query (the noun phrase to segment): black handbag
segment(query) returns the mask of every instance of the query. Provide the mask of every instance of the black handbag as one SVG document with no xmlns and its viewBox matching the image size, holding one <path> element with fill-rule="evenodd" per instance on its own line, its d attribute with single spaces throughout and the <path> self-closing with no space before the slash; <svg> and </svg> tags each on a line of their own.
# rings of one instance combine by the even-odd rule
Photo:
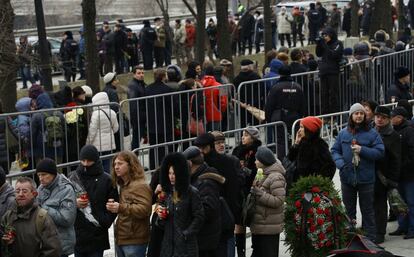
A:
<svg viewBox="0 0 414 257">
<path fill-rule="evenodd" d="M 254 194 L 253 193 L 249 193 L 246 198 L 246 200 L 243 207 L 242 214 L 242 225 L 245 226 L 250 227 L 251 223 L 252 223 L 255 212 L 256 206 L 256 198 Z"/>
<path fill-rule="evenodd" d="M 282 165 L 285 169 L 285 176 L 287 187 L 287 189 L 291 188 L 292 185 L 295 179 L 297 167 L 296 166 L 296 161 L 292 161 L 286 156 L 285 156 L 282 161 Z"/>
</svg>

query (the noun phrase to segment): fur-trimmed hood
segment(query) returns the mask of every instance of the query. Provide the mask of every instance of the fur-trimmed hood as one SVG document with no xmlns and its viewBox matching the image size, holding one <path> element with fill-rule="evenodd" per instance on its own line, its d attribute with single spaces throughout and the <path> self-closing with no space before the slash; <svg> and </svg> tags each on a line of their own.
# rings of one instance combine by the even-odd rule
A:
<svg viewBox="0 0 414 257">
<path fill-rule="evenodd" d="M 173 190 L 172 186 L 170 182 L 168 174 L 169 174 L 169 167 L 173 166 L 175 173 L 175 189 L 181 196 L 186 193 L 190 185 L 190 172 L 188 163 L 186 159 L 182 153 L 171 153 L 165 157 L 162 163 L 160 173 L 160 180 L 162 187 L 165 192 L 172 192 Z"/>
<path fill-rule="evenodd" d="M 215 181 L 219 183 L 220 184 L 224 184 L 225 182 L 225 178 L 219 174 L 218 173 L 208 172 L 199 176 L 199 179 L 210 179 Z"/>
</svg>

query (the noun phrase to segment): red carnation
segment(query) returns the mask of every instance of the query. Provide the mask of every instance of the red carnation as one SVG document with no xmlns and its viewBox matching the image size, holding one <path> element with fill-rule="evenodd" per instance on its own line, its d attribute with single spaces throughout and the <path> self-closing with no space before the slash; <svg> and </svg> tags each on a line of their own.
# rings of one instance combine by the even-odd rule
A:
<svg viewBox="0 0 414 257">
<path fill-rule="evenodd" d="M 324 245 L 321 241 L 320 243 L 319 241 L 318 246 L 320 248 L 324 247 Z"/>
<path fill-rule="evenodd" d="M 315 196 L 317 197 L 313 198 L 313 201 L 316 203 L 320 203 L 320 199 L 321 200 L 319 196 Z"/>
<path fill-rule="evenodd" d="M 318 236 L 319 240 L 324 240 L 326 237 L 324 233 L 320 233 Z"/>
<path fill-rule="evenodd" d="M 307 221 L 308 223 L 313 224 L 314 223 L 312 218 L 308 218 Z"/>
<path fill-rule="evenodd" d="M 311 206 L 308 210 L 308 214 L 313 214 L 314 210 L 313 206 L 312 208 Z"/>
<path fill-rule="evenodd" d="M 317 214 L 321 215 L 324 214 L 324 210 L 320 208 L 317 208 Z"/>
<path fill-rule="evenodd" d="M 309 229 L 309 230 L 311 233 L 315 232 L 316 228 L 316 226 L 315 225 L 311 225 Z"/>
<path fill-rule="evenodd" d="M 301 198 L 303 199 L 305 195 L 305 193 L 302 193 Z"/>
<path fill-rule="evenodd" d="M 299 200 L 298 200 L 295 202 L 295 206 L 298 210 L 301 206 L 301 201 Z"/>
<path fill-rule="evenodd" d="M 322 218 L 318 218 L 317 220 L 317 224 L 320 226 L 322 226 L 324 224 L 324 220 Z"/>
<path fill-rule="evenodd" d="M 320 188 L 316 186 L 312 187 L 311 191 L 314 193 L 319 193 L 320 192 Z"/>
<path fill-rule="evenodd" d="M 325 209 L 324 212 L 325 215 L 330 215 L 330 210 L 329 209 Z"/>
<path fill-rule="evenodd" d="M 333 231 L 333 227 L 331 224 L 327 229 L 326 231 L 328 232 L 332 232 Z"/>
<path fill-rule="evenodd" d="M 326 247 L 328 247 L 332 246 L 332 243 L 329 239 L 325 244 Z"/>
</svg>

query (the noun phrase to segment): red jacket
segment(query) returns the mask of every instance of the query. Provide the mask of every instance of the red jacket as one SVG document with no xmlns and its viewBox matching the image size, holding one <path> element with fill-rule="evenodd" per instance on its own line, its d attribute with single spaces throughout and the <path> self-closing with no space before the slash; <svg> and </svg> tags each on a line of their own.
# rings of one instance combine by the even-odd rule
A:
<svg viewBox="0 0 414 257">
<path fill-rule="evenodd" d="M 213 88 L 222 85 L 215 80 L 214 76 L 205 75 L 201 82 L 204 88 L 212 88 L 204 90 L 205 100 L 205 113 L 207 122 L 214 122 L 222 120 L 222 113 L 226 112 L 227 104 L 227 94 L 222 92 L 226 90 L 221 90 L 221 92 L 219 88 Z"/>
<path fill-rule="evenodd" d="M 186 32 L 186 36 L 185 45 L 188 47 L 193 47 L 195 43 L 196 35 L 196 33 L 194 25 L 190 24 L 186 24 L 185 27 Z"/>
</svg>

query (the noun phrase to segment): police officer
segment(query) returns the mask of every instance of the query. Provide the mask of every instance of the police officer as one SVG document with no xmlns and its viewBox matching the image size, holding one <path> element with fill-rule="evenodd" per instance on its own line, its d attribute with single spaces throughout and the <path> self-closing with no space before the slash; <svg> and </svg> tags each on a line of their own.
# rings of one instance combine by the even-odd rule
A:
<svg viewBox="0 0 414 257">
<path fill-rule="evenodd" d="M 273 86 L 268 95 L 265 108 L 266 120 L 268 122 L 282 121 L 286 123 L 288 129 L 292 127 L 293 123 L 304 115 L 305 111 L 305 104 L 303 91 L 298 83 L 294 82 L 291 76 L 291 70 L 290 66 L 284 65 L 279 70 L 280 78 Z M 277 126 L 277 155 L 279 159 L 283 158 L 286 155 L 285 148 L 286 143 L 284 139 L 285 136 L 283 126 Z M 274 130 L 272 126 L 267 132 L 268 134 L 268 140 L 273 141 Z"/>
<path fill-rule="evenodd" d="M 71 31 L 65 31 L 63 35 L 63 40 L 61 44 L 60 51 L 60 55 L 61 57 L 65 80 L 68 82 L 73 81 L 75 81 L 76 77 L 76 61 L 79 49 L 78 44 L 73 38 L 73 35 Z"/>
<path fill-rule="evenodd" d="M 141 49 L 143 57 L 144 69 L 147 70 L 151 70 L 153 67 L 153 57 L 154 43 L 157 39 L 157 34 L 155 29 L 151 27 L 150 23 L 147 19 L 143 21 L 144 27 L 140 33 L 140 37 Z"/>
</svg>

